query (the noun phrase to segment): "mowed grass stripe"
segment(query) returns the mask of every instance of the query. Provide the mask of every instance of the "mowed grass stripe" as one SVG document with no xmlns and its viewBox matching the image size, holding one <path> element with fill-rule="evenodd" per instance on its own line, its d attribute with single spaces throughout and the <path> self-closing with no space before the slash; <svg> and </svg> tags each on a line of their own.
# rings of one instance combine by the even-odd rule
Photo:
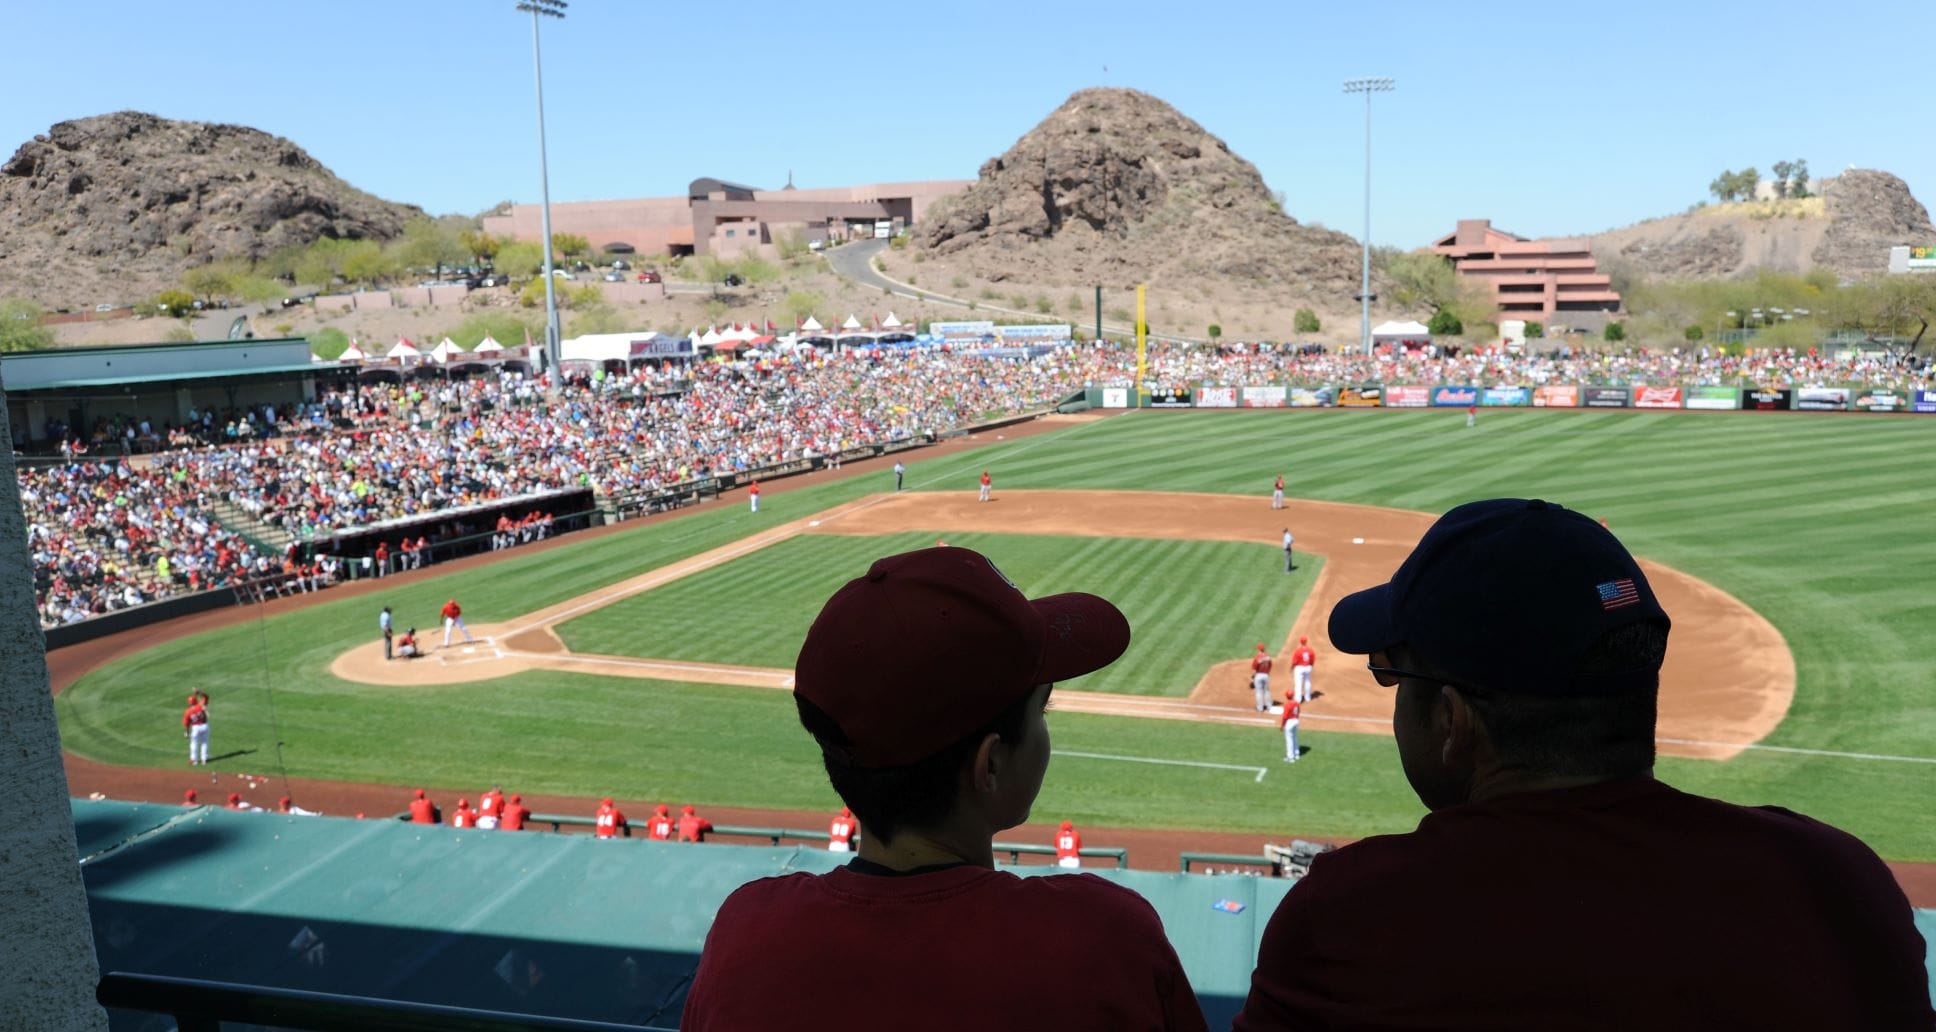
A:
<svg viewBox="0 0 1936 1032">
<path fill-rule="evenodd" d="M 1134 629 L 1130 651 L 1115 666 L 1068 683 L 1068 688 L 1150 695 L 1184 696 L 1213 662 L 1245 657 L 1254 641 L 1282 642 L 1321 564 L 1309 558 L 1294 578 L 1282 575 L 1278 550 L 1270 545 L 1115 538 L 994 535 L 948 534 L 949 544 L 981 551 L 1031 597 L 1079 590 L 1104 595 L 1124 611 Z M 806 534 L 559 624 L 558 634 L 575 652 L 791 668 L 815 614 L 841 584 L 864 573 L 875 558 L 932 544 L 931 534 L 911 533 L 877 537 Z"/>
</svg>

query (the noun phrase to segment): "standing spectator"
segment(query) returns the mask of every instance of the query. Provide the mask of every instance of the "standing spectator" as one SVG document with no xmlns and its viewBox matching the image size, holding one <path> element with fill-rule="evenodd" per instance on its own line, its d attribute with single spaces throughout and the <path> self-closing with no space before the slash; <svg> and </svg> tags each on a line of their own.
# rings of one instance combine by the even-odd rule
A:
<svg viewBox="0 0 1936 1032">
<path fill-rule="evenodd" d="M 1315 659 L 1315 653 L 1308 645 L 1308 636 L 1300 636 L 1298 648 L 1294 650 L 1291 657 L 1293 672 L 1293 693 L 1296 701 L 1301 703 L 1309 702 L 1312 696 L 1312 678 Z"/>
<path fill-rule="evenodd" d="M 612 798 L 604 797 L 595 815 L 595 837 L 599 839 L 611 839 L 622 833 L 629 836 L 629 826 L 624 815 L 614 804 Z"/>
<path fill-rule="evenodd" d="M 1911 909 L 1892 872 L 1854 836 L 1781 808 L 1743 806 L 1679 792 L 1654 778 L 1659 677 L 1671 623 L 1638 563 L 1612 535 L 1585 516 L 1538 500 L 1496 499 L 1458 506 L 1439 519 L 1386 583 L 1346 596 L 1329 613 L 1330 642 L 1341 652 L 1366 655 L 1373 678 L 1394 690 L 1393 732 L 1404 776 L 1429 812 L 1409 833 L 1370 837 L 1319 857 L 1270 918 L 1237 1030 L 1352 1027 L 1525 1029 L 1636 1028 L 1931 1029 L 1929 977 Z M 1637 955 L 1646 955 L 1652 975 L 1630 969 Z"/>
<path fill-rule="evenodd" d="M 434 824 L 441 823 L 441 813 L 432 800 L 428 800 L 425 789 L 414 789 L 414 796 L 409 805 L 410 822 L 420 824 Z"/>
<path fill-rule="evenodd" d="M 669 807 L 665 804 L 657 804 L 653 815 L 648 821 L 648 837 L 653 840 L 666 841 L 672 840 L 678 823 L 670 816 Z"/>
<path fill-rule="evenodd" d="M 1057 866 L 1065 868 L 1077 868 L 1081 866 L 1080 853 L 1083 839 L 1070 820 L 1062 820 L 1054 840 Z"/>
<path fill-rule="evenodd" d="M 472 810 L 466 798 L 460 798 L 454 809 L 450 823 L 452 827 L 461 829 L 476 827 L 478 819 L 476 811 Z"/>
<path fill-rule="evenodd" d="M 184 735 L 189 744 L 189 765 L 205 765 L 208 761 L 210 727 L 208 711 L 201 698 L 196 695 L 190 695 L 182 719 Z"/>
<path fill-rule="evenodd" d="M 1087 1029 L 1205 1029 L 1191 986 L 1152 906 L 1135 893 L 1092 876 L 1071 873 L 1022 879 L 994 868 L 993 835 L 1026 819 L 1051 759 L 1044 711 L 1052 684 L 1107 666 L 1127 648 L 1131 630 L 1120 612 L 1100 597 L 1073 593 L 1029 601 L 982 554 L 956 546 L 887 557 L 834 594 L 814 621 L 797 662 L 795 699 L 802 723 L 818 741 L 831 784 L 865 824 L 858 857 L 822 875 L 800 873 L 755 881 L 736 890 L 718 909 L 679 1026 L 688 1031 L 787 1027 L 801 1014 L 839 1015 L 834 1024 L 850 1023 L 853 971 L 867 972 L 868 1011 L 909 1027 Z M 908 669 L 926 670 L 921 693 L 908 693 L 902 680 Z"/>
<path fill-rule="evenodd" d="M 379 617 L 379 625 L 383 641 L 384 657 L 387 662 L 393 658 L 393 618 L 391 606 L 384 606 Z"/>
<path fill-rule="evenodd" d="M 705 841 L 705 836 L 714 829 L 710 821 L 696 814 L 695 807 L 689 804 L 683 806 L 677 824 L 677 840 L 681 842 L 692 842 L 699 843 Z"/>
<path fill-rule="evenodd" d="M 829 851 L 846 853 L 852 851 L 855 838 L 859 833 L 859 825 L 853 816 L 850 808 L 845 805 L 829 824 Z"/>
<path fill-rule="evenodd" d="M 471 643 L 475 641 L 464 622 L 461 606 L 451 597 L 440 610 L 444 623 L 443 647 L 449 647 L 452 629 L 461 630 L 465 643 Z"/>
<path fill-rule="evenodd" d="M 513 794 L 506 803 L 499 826 L 501 830 L 514 831 L 521 831 L 531 812 L 522 805 L 521 795 Z"/>
<path fill-rule="evenodd" d="M 505 802 L 500 786 L 494 785 L 481 797 L 477 813 L 477 825 L 480 829 L 489 830 L 498 828 Z"/>
</svg>

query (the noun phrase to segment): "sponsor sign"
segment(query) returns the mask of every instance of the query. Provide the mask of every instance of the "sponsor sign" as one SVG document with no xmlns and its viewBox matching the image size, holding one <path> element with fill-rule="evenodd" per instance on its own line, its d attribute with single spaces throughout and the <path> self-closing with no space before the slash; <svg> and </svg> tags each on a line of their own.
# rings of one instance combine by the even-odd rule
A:
<svg viewBox="0 0 1936 1032">
<path fill-rule="evenodd" d="M 991 319 L 978 321 L 949 321 L 931 322 L 929 328 L 929 336 L 947 339 L 978 338 L 995 335 L 995 325 Z"/>
<path fill-rule="evenodd" d="M 1377 407 L 1381 405 L 1383 390 L 1376 386 L 1362 386 L 1340 388 L 1339 403 L 1340 407 Z"/>
<path fill-rule="evenodd" d="M 1840 387 L 1803 387 L 1795 391 L 1792 407 L 1797 410 L 1826 411 L 1847 411 L 1850 393 L 1849 389 Z"/>
<path fill-rule="evenodd" d="M 1774 410 L 1787 410 L 1791 408 L 1792 391 L 1785 389 L 1751 389 L 1742 391 L 1741 404 L 1742 409 L 1767 411 Z"/>
<path fill-rule="evenodd" d="M 1658 409 L 1680 409 L 1683 405 L 1683 389 L 1678 386 L 1656 386 L 1638 385 L 1633 388 L 1633 406 L 1637 408 Z"/>
<path fill-rule="evenodd" d="M 1936 269 L 1936 246 L 1911 246 L 1909 250 L 1908 267 L 1913 270 Z"/>
<path fill-rule="evenodd" d="M 1630 405 L 1630 395 L 1627 388 L 1619 387 L 1582 387 L 1581 407 L 1598 408 L 1624 408 Z"/>
<path fill-rule="evenodd" d="M 1535 407 L 1578 407 L 1580 403 L 1580 388 L 1575 385 L 1543 385 L 1534 389 L 1531 404 Z"/>
<path fill-rule="evenodd" d="M 1299 387 L 1289 389 L 1288 406 L 1297 408 L 1326 406 L 1329 402 L 1328 392 Z"/>
<path fill-rule="evenodd" d="M 1126 387 L 1103 387 L 1102 392 L 1102 407 L 1120 409 L 1129 407 L 1129 393 Z"/>
<path fill-rule="evenodd" d="M 1146 406 L 1154 408 L 1192 408 L 1192 391 L 1187 385 L 1167 386 L 1150 386 Z"/>
<path fill-rule="evenodd" d="M 1237 408 L 1237 388 L 1232 386 L 1204 386 L 1199 389 L 1196 402 L 1197 407 L 1212 408 Z"/>
<path fill-rule="evenodd" d="M 1287 390 L 1284 386 L 1247 386 L 1242 388 L 1242 408 L 1276 408 L 1286 406 Z"/>
<path fill-rule="evenodd" d="M 1430 405 L 1434 407 L 1465 407 L 1478 404 L 1480 396 L 1479 388 L 1466 386 L 1439 386 L 1431 389 Z"/>
<path fill-rule="evenodd" d="M 1069 340 L 1073 336 L 1070 324 L 1008 325 L 995 327 L 995 332 L 1002 340 Z"/>
<path fill-rule="evenodd" d="M 1384 389 L 1382 401 L 1384 407 L 1401 408 L 1422 408 L 1431 405 L 1430 388 L 1418 385 L 1389 386 Z"/>
<path fill-rule="evenodd" d="M 1734 388 L 1718 386 L 1696 386 L 1685 389 L 1685 407 L 1689 409 L 1728 410 L 1741 408 L 1740 396 Z"/>
<path fill-rule="evenodd" d="M 1910 402 L 1906 392 L 1884 389 L 1865 389 L 1856 394 L 1852 402 L 1854 409 L 1861 411 L 1872 411 L 1891 412 L 1908 410 Z"/>
<path fill-rule="evenodd" d="M 1936 391 L 1919 389 L 1915 392 L 1915 396 L 1912 406 L 1912 411 L 1922 413 L 1929 413 L 1936 412 Z"/>
<path fill-rule="evenodd" d="M 693 343 L 689 337 L 676 337 L 656 334 L 650 338 L 636 339 L 629 342 L 629 356 L 634 357 L 692 357 L 694 353 Z"/>
<path fill-rule="evenodd" d="M 1482 406 L 1497 407 L 1521 407 L 1531 405 L 1531 392 L 1529 388 L 1521 387 L 1494 387 L 1484 389 L 1479 402 Z"/>
</svg>

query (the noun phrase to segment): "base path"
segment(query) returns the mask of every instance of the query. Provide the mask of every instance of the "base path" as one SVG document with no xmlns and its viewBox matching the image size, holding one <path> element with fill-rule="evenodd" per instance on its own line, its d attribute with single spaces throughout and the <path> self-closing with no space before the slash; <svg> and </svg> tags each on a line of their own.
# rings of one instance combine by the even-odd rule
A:
<svg viewBox="0 0 1936 1032">
<path fill-rule="evenodd" d="M 1386 580 L 1436 517 L 1427 514 L 1349 504 L 1293 500 L 1286 510 L 1271 510 L 1266 498 L 1208 494 L 1003 490 L 991 504 L 978 503 L 972 491 L 883 494 L 842 505 L 513 620 L 475 627 L 479 642 L 436 650 L 420 660 L 385 662 L 377 641 L 347 651 L 332 664 L 332 673 L 346 680 L 399 686 L 445 684 L 500 677 L 540 668 L 609 675 L 790 688 L 791 670 L 569 652 L 553 629 L 563 621 L 803 534 L 990 533 L 1240 541 L 1276 546 L 1283 526 L 1291 526 L 1301 551 L 1323 555 L 1327 561 L 1286 639 L 1275 649 L 1282 669 L 1298 636 L 1309 636 L 1319 654 L 1313 680 L 1318 694 L 1303 712 L 1312 727 L 1388 734 L 1392 694 L 1364 672 L 1362 658 L 1335 653 L 1326 646 L 1324 619 L 1339 597 Z M 1653 587 L 1677 625 L 1662 676 L 1659 729 L 1663 753 L 1726 760 L 1767 735 L 1779 724 L 1793 698 L 1796 672 L 1786 643 L 1772 625 L 1740 601 L 1713 586 L 1671 568 L 1642 561 Z M 1266 726 L 1275 720 L 1255 714 L 1244 678 L 1248 655 L 1203 670 L 1188 699 L 1078 692 L 1058 694 L 1058 710 Z"/>
</svg>

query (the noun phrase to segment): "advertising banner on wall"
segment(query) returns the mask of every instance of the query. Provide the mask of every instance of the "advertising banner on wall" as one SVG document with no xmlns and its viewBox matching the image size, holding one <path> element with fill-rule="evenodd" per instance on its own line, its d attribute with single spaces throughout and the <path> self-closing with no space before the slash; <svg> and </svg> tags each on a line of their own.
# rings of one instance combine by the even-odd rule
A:
<svg viewBox="0 0 1936 1032">
<path fill-rule="evenodd" d="M 1870 388 L 1858 391 L 1852 401 L 1853 408 L 1860 411 L 1891 412 L 1904 411 L 1909 408 L 1909 398 L 1906 392 L 1887 389 Z"/>
<path fill-rule="evenodd" d="M 1129 407 L 1129 393 L 1127 388 L 1121 387 L 1103 387 L 1102 392 L 1102 407 L 1120 409 Z"/>
<path fill-rule="evenodd" d="M 991 320 L 978 320 L 976 321 L 938 321 L 930 323 L 929 332 L 931 337 L 953 340 L 962 339 L 978 339 L 995 336 L 996 326 Z"/>
<path fill-rule="evenodd" d="M 1006 325 L 995 327 L 994 331 L 999 338 L 1006 341 L 1021 340 L 1050 341 L 1064 341 L 1072 338 L 1071 326 L 1067 324 L 1044 324 L 1040 325 Z"/>
<path fill-rule="evenodd" d="M 1738 409 L 1741 405 L 1740 395 L 1734 388 L 1721 386 L 1696 386 L 1685 389 L 1685 407 L 1689 409 L 1720 410 L 1729 410 Z"/>
<path fill-rule="evenodd" d="M 1929 413 L 1936 412 L 1936 391 L 1919 389 L 1915 392 L 1915 396 L 1912 406 L 1912 411 L 1920 413 Z"/>
<path fill-rule="evenodd" d="M 1157 385 L 1150 387 L 1146 406 L 1154 408 L 1192 408 L 1192 389 L 1186 385 Z"/>
<path fill-rule="evenodd" d="M 1582 406 L 1592 408 L 1624 408 L 1630 406 L 1630 394 L 1628 389 L 1620 387 L 1583 387 L 1582 392 Z"/>
<path fill-rule="evenodd" d="M 1580 388 L 1575 385 L 1543 385 L 1533 389 L 1532 402 L 1533 407 L 1578 407 L 1580 403 Z"/>
<path fill-rule="evenodd" d="M 1237 408 L 1237 388 L 1230 386 L 1204 386 L 1199 388 L 1196 400 L 1197 407 L 1210 408 Z"/>
<path fill-rule="evenodd" d="M 1330 397 L 1327 391 L 1300 387 L 1290 388 L 1287 404 L 1291 407 L 1303 408 L 1308 407 L 1321 407 L 1329 404 Z"/>
<path fill-rule="evenodd" d="M 1849 389 L 1841 387 L 1804 387 L 1796 390 L 1792 407 L 1797 410 L 1824 411 L 1847 411 L 1850 393 Z"/>
<path fill-rule="evenodd" d="M 1286 403 L 1287 391 L 1284 386 L 1247 386 L 1242 388 L 1242 408 L 1273 408 L 1284 407 Z"/>
<path fill-rule="evenodd" d="M 1490 407 L 1523 407 L 1531 404 L 1531 389 L 1524 387 L 1493 387 L 1483 389 L 1479 404 Z"/>
<path fill-rule="evenodd" d="M 1430 404 L 1434 407 L 1465 407 L 1478 404 L 1480 393 L 1477 387 L 1461 386 L 1439 386 L 1432 388 Z"/>
<path fill-rule="evenodd" d="M 1382 388 L 1375 386 L 1361 386 L 1340 388 L 1339 403 L 1340 407 L 1380 407 L 1382 398 Z"/>
<path fill-rule="evenodd" d="M 1751 389 L 1742 391 L 1741 404 L 1742 409 L 1767 411 L 1776 410 L 1787 410 L 1791 408 L 1792 392 L 1787 389 Z"/>
<path fill-rule="evenodd" d="M 1683 389 L 1679 387 L 1637 385 L 1633 389 L 1633 406 L 1637 408 L 1658 409 L 1678 409 L 1682 407 L 1683 399 Z"/>
<path fill-rule="evenodd" d="M 1418 385 L 1398 385 L 1385 388 L 1382 400 L 1384 407 L 1401 408 L 1419 408 L 1428 407 L 1431 403 L 1431 388 Z"/>
</svg>

